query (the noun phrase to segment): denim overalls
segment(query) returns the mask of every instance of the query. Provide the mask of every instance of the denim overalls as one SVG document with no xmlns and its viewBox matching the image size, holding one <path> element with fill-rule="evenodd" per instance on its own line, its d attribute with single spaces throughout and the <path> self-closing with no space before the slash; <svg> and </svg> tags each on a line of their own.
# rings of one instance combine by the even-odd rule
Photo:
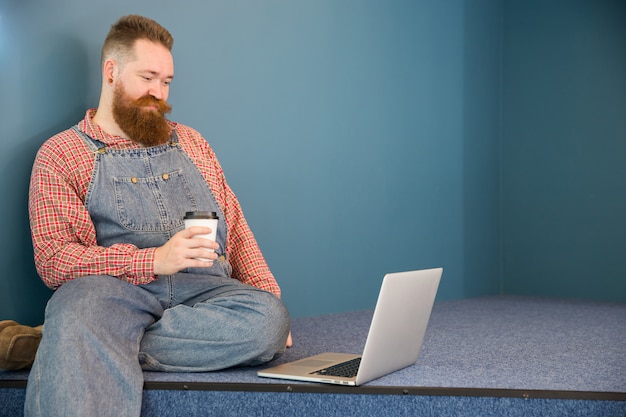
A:
<svg viewBox="0 0 626 417">
<path fill-rule="evenodd" d="M 104 275 L 80 277 L 64 284 L 55 291 L 47 305 L 43 336 L 27 385 L 25 416 L 140 416 L 143 385 L 143 370 L 181 372 L 200 372 L 267 362 L 284 351 L 289 328 L 289 316 L 281 300 L 274 295 L 231 278 L 231 268 L 225 256 L 227 234 L 224 215 L 208 185 L 197 168 L 182 149 L 174 132 L 169 144 L 140 149 L 112 150 L 75 128 L 96 155 L 95 166 L 85 203 L 95 225 L 98 245 L 108 247 L 120 242 L 133 244 L 141 248 L 161 246 L 174 234 L 183 228 L 183 216 L 187 210 L 217 211 L 219 218 L 217 236 L 219 260 L 210 268 L 192 268 L 173 275 L 162 276 L 147 285 L 133 285 L 116 277 Z"/>
<path fill-rule="evenodd" d="M 224 214 L 206 181 L 195 165 L 181 148 L 175 130 L 168 144 L 153 147 L 136 149 L 108 149 L 104 143 L 90 137 L 76 127 L 73 127 L 84 139 L 96 156 L 92 178 L 86 196 L 85 205 L 95 226 L 98 246 L 108 247 L 118 243 L 131 243 L 139 248 L 160 247 L 184 227 L 183 218 L 186 211 L 215 211 L 219 217 L 216 242 L 221 246 L 216 251 L 219 257 L 211 268 L 195 268 L 194 272 L 206 273 L 219 276 L 230 276 L 231 268 L 225 258 L 225 251 L 227 234 Z"/>
</svg>

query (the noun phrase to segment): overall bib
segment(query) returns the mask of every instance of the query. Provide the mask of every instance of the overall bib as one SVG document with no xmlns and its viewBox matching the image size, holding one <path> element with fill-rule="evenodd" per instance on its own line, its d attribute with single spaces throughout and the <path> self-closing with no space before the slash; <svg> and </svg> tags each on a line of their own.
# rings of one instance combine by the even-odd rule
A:
<svg viewBox="0 0 626 417">
<path fill-rule="evenodd" d="M 183 218 L 186 211 L 216 211 L 219 217 L 217 237 L 219 259 L 209 268 L 191 268 L 173 275 L 163 276 L 148 284 L 135 286 L 112 276 L 86 276 L 67 282 L 54 292 L 46 309 L 44 334 L 29 378 L 25 411 L 25 416 L 140 416 L 143 385 L 143 370 L 182 372 L 212 371 L 235 366 L 260 364 L 271 360 L 284 351 L 289 328 L 289 316 L 283 304 L 275 295 L 231 278 L 231 268 L 226 256 L 227 230 L 224 215 L 208 185 L 197 168 L 182 149 L 174 132 L 168 144 L 142 149 L 113 150 L 74 127 L 97 157 L 85 204 L 95 225 L 98 245 L 108 247 L 116 243 L 131 243 L 140 248 L 159 247 L 184 227 Z"/>
<path fill-rule="evenodd" d="M 129 243 L 141 248 L 158 247 L 163 245 L 177 232 L 184 228 L 183 217 L 187 211 L 214 211 L 219 216 L 216 241 L 220 247 L 216 251 L 219 257 L 211 268 L 194 269 L 199 273 L 229 277 L 232 270 L 225 258 L 226 238 L 226 228 L 225 217 L 209 186 L 195 165 L 180 147 L 175 131 L 168 144 L 147 148 L 120 150 L 107 149 L 105 144 L 90 137 L 75 127 L 76 131 L 82 136 L 96 156 L 93 175 L 86 196 L 85 205 L 95 226 L 98 245 L 108 247 L 116 243 Z"/>
</svg>

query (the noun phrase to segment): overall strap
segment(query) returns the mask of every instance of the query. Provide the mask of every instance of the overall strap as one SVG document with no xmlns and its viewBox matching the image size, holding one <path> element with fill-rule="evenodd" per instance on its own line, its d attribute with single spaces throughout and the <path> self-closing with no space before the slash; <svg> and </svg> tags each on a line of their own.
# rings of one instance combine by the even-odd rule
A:
<svg viewBox="0 0 626 417">
<path fill-rule="evenodd" d="M 73 125 L 72 129 L 85 139 L 86 142 L 90 149 L 95 152 L 104 153 L 106 150 L 106 144 L 100 141 L 95 139 L 88 135 L 86 133 L 79 129 L 78 125 Z"/>
</svg>

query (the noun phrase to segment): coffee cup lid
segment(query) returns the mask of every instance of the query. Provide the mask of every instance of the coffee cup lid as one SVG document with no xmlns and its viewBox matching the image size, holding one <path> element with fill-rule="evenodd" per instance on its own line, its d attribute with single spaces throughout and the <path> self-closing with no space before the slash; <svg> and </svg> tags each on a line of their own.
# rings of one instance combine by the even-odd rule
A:
<svg viewBox="0 0 626 417">
<path fill-rule="evenodd" d="M 184 219 L 218 219 L 217 213 L 216 212 L 208 211 L 189 211 L 185 213 Z"/>
</svg>

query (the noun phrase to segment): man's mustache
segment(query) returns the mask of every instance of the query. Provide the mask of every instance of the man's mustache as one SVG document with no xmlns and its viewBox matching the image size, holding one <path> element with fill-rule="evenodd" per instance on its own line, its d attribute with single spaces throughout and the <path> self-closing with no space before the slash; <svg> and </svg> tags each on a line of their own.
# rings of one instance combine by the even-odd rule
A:
<svg viewBox="0 0 626 417">
<path fill-rule="evenodd" d="M 166 101 L 162 100 L 150 95 L 145 95 L 135 100 L 134 104 L 139 107 L 150 106 L 154 106 L 163 114 L 170 113 L 172 108 Z"/>
</svg>

